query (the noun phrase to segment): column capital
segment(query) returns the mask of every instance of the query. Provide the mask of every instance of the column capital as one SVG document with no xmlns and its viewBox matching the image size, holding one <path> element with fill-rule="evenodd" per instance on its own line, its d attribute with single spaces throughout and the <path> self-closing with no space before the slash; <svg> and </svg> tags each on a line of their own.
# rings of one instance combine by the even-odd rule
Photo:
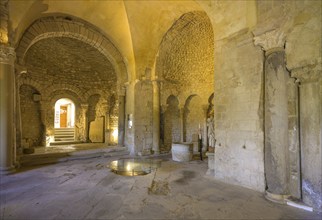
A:
<svg viewBox="0 0 322 220">
<path fill-rule="evenodd" d="M 291 70 L 291 77 L 293 77 L 295 78 L 302 83 L 316 82 L 320 80 L 322 80 L 322 65 L 321 58 L 320 60 L 316 60 L 315 62 L 308 64 L 304 66 L 298 67 Z"/>
<path fill-rule="evenodd" d="M 85 103 L 81 103 L 80 105 L 82 109 L 83 109 L 87 110 L 89 105 Z"/>
<path fill-rule="evenodd" d="M 0 45 L 0 63 L 8 64 L 13 66 L 15 61 L 16 56 L 15 49 L 12 47 L 5 45 Z"/>
<path fill-rule="evenodd" d="M 286 36 L 284 32 L 280 30 L 276 29 L 275 30 L 269 31 L 262 34 L 253 38 L 254 40 L 254 45 L 262 47 L 262 51 L 263 49 L 266 53 L 266 55 L 271 53 L 272 52 L 284 50 L 284 46 L 286 38 Z"/>
</svg>

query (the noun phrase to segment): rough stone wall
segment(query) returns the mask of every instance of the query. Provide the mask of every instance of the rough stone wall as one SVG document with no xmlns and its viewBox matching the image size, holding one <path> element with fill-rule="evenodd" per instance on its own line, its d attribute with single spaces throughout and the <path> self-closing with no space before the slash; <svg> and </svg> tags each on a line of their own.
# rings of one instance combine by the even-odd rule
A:
<svg viewBox="0 0 322 220">
<path fill-rule="evenodd" d="M 184 120 L 185 118 L 184 129 L 185 141 L 188 142 L 193 142 L 193 136 L 195 136 L 199 134 L 199 129 L 201 134 L 203 134 L 203 130 L 205 119 L 205 114 L 203 114 L 203 110 L 200 105 L 201 101 L 201 98 L 197 96 L 191 96 L 193 97 L 189 97 L 185 106 L 185 111 Z M 200 125 L 200 129 L 199 128 Z"/>
<path fill-rule="evenodd" d="M 322 192 L 321 188 L 322 182 L 322 172 L 320 168 L 322 165 L 322 138 L 321 129 L 322 125 L 321 114 L 321 105 L 322 101 L 321 88 L 322 79 L 321 48 L 322 44 L 321 40 L 322 30 L 321 22 L 322 18 L 322 5 L 321 1 L 299 1 L 294 4 L 290 4 L 287 6 L 293 10 L 293 22 L 286 40 L 286 63 L 292 77 L 296 78 L 300 84 L 299 89 L 300 96 L 298 97 L 299 107 L 300 132 L 301 180 L 303 201 L 316 209 L 322 209 Z M 290 187 L 294 186 L 291 183 Z"/>
<path fill-rule="evenodd" d="M 296 198 L 301 198 L 301 182 L 300 184 L 301 179 L 300 158 L 299 133 L 300 135 L 299 124 L 299 103 L 298 84 L 294 82 L 295 80 L 291 78 L 287 83 L 288 103 L 288 151 L 289 169 L 288 173 L 289 191 L 290 195 Z"/>
<path fill-rule="evenodd" d="M 196 116 L 198 118 L 202 117 L 202 105 L 208 103 L 208 98 L 213 91 L 213 80 L 214 64 L 213 59 L 214 55 L 213 40 L 214 38 L 211 24 L 207 16 L 202 12 L 192 12 L 183 15 L 180 19 L 178 19 L 165 35 L 160 46 L 159 53 L 156 64 L 156 74 L 162 79 L 161 94 L 161 104 L 165 105 L 169 96 L 173 95 L 179 98 L 179 108 L 183 108 L 188 98 L 192 95 L 198 95 L 201 99 L 197 106 L 192 108 L 200 108 L 200 110 L 190 109 L 193 113 L 189 115 L 189 124 L 186 131 L 186 135 L 190 141 L 193 134 L 198 127 L 199 121 L 190 120 Z M 164 133 L 166 142 L 172 138 L 166 135 L 174 135 L 174 132 L 168 134 Z M 175 137 L 172 141 L 179 139 Z M 201 115 L 194 114 L 199 112 Z M 169 127 L 169 124 L 164 125 Z"/>
<path fill-rule="evenodd" d="M 215 177 L 227 182 L 240 185 L 260 191 L 265 191 L 263 152 L 263 143 L 264 139 L 263 128 L 263 53 L 259 47 L 254 47 L 251 33 L 244 33 L 217 43 L 215 58 L 215 85 L 214 100 L 216 144 L 215 165 Z"/>
<path fill-rule="evenodd" d="M 157 60 L 156 69 L 157 75 L 163 79 L 161 95 L 162 104 L 165 104 L 167 99 L 171 94 L 180 96 L 180 104 L 183 105 L 185 101 L 190 95 L 197 94 L 202 97 L 208 98 L 213 90 L 213 73 L 214 67 L 213 56 L 214 58 L 213 50 L 213 34 L 211 25 L 206 15 L 200 12 L 192 12 L 184 15 L 178 20 L 174 24 L 166 34 L 160 46 L 159 53 Z"/>
<path fill-rule="evenodd" d="M 181 123 L 180 118 L 180 110 L 178 107 L 179 102 L 177 98 L 173 96 L 170 96 L 167 101 L 167 108 L 163 115 L 163 125 L 161 122 L 161 127 L 163 127 L 164 134 L 163 137 L 163 147 L 162 151 L 170 151 L 172 142 L 180 142 L 181 138 L 181 134 L 180 133 L 181 129 L 180 124 Z"/>
<path fill-rule="evenodd" d="M 286 134 L 288 139 L 288 144 L 285 159 L 288 164 L 281 172 L 285 172 L 288 184 L 287 189 L 292 196 L 298 197 L 302 191 L 304 203 L 321 210 L 321 183 L 322 175 L 321 170 L 315 167 L 321 167 L 321 99 L 320 93 L 321 83 L 321 1 L 256 1 L 257 19 L 253 26 L 245 24 L 232 32 L 230 24 L 225 30 L 224 26 L 216 27 L 221 24 L 215 15 L 211 19 L 214 23 L 214 30 L 223 30 L 220 36 L 227 36 L 215 42 L 215 107 L 214 105 L 217 143 L 215 158 L 215 176 L 225 181 L 261 191 L 265 190 L 263 167 L 264 163 L 263 156 L 263 91 L 263 80 L 262 76 L 263 54 L 260 49 L 252 46 L 252 36 L 246 36 L 249 31 L 259 35 L 272 30 L 277 30 L 286 35 L 285 45 L 286 63 L 287 68 L 293 78 L 297 79 L 300 84 L 299 91 L 300 97 L 297 93 L 297 85 L 292 78 L 287 84 L 287 92 L 288 98 L 287 102 L 288 112 L 287 117 L 288 125 Z M 238 11 L 236 7 L 230 6 L 229 12 Z M 301 142 L 299 148 L 299 129 Z M 302 190 L 300 187 L 301 176 L 302 178 Z M 234 23 L 235 16 L 229 22 Z M 281 39 L 269 39 L 275 42 Z M 301 153 L 301 168 L 299 159 Z"/>
<path fill-rule="evenodd" d="M 152 147 L 152 103 L 153 98 L 152 95 L 153 89 L 151 81 L 141 81 L 136 83 L 135 88 L 135 112 L 134 116 L 135 116 L 134 120 L 135 142 L 135 154 L 140 153 L 147 154 L 151 153 Z"/>
<path fill-rule="evenodd" d="M 39 94 L 39 92 L 30 86 L 24 85 L 20 87 L 20 97 L 21 101 L 20 106 L 21 106 L 22 126 L 22 147 L 27 147 L 25 148 L 32 147 L 41 146 L 42 137 L 43 133 L 42 124 L 41 120 L 40 105 L 39 101 L 34 101 L 33 94 Z"/>
<path fill-rule="evenodd" d="M 79 124 L 84 122 L 80 113 L 80 104 L 88 104 L 89 97 L 96 94 L 101 96 L 97 106 L 89 111 L 90 121 L 95 119 L 96 116 L 105 116 L 107 112 L 107 105 L 109 105 L 109 97 L 116 93 L 117 84 L 117 80 L 115 72 L 110 62 L 97 50 L 91 46 L 84 43 L 78 40 L 65 37 L 50 38 L 42 40 L 36 43 L 27 51 L 26 58 L 26 66 L 29 72 L 24 74 L 20 77 L 21 84 L 27 83 L 32 85 L 36 85 L 40 88 L 40 92 L 42 96 L 42 101 L 48 102 L 46 113 L 46 131 L 47 135 L 53 135 L 53 131 L 54 113 L 52 109 L 56 101 L 60 98 L 69 98 L 75 102 L 76 108 L 76 116 L 75 120 L 76 134 L 76 138 L 80 140 L 84 139 L 83 135 L 79 133 L 84 131 L 85 125 Z M 111 123 L 114 128 L 117 123 L 117 111 L 111 111 L 110 118 L 112 118 Z"/>
</svg>

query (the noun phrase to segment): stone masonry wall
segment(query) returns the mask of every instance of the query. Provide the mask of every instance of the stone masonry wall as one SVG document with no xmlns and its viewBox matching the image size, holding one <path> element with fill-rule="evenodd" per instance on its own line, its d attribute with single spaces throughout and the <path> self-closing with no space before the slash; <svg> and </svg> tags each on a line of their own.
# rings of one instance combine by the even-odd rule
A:
<svg viewBox="0 0 322 220">
<path fill-rule="evenodd" d="M 156 68 L 157 75 L 162 78 L 161 104 L 165 104 L 167 99 L 170 95 L 175 95 L 179 97 L 180 105 L 183 106 L 187 98 L 191 95 L 198 94 L 204 101 L 210 96 L 213 90 L 213 78 L 214 64 L 213 59 L 214 55 L 213 42 L 213 33 L 210 21 L 204 13 L 200 12 L 192 12 L 184 15 L 178 20 L 174 24 L 165 35 L 159 49 L 159 55 L 157 59 Z"/>
<path fill-rule="evenodd" d="M 215 85 L 214 100 L 216 144 L 215 163 L 215 177 L 229 183 L 240 185 L 260 191 L 265 191 L 263 152 L 264 147 L 263 120 L 263 53 L 259 47 L 254 47 L 251 33 L 247 33 L 224 40 L 225 44 L 220 44 L 221 42 L 217 42 L 217 47 L 215 51 Z"/>
<path fill-rule="evenodd" d="M 147 154 L 151 153 L 152 147 L 152 98 L 152 92 L 153 90 L 151 81 L 141 81 L 135 84 L 135 114 L 134 122 L 135 128 L 134 126 L 135 132 L 135 154 L 140 152 L 143 154 Z"/>
<path fill-rule="evenodd" d="M 89 115 L 93 121 L 97 115 L 102 116 L 106 116 L 111 95 L 115 95 L 117 87 L 117 80 L 115 72 L 110 62 L 97 50 L 91 46 L 84 43 L 78 40 L 65 37 L 57 37 L 42 40 L 36 43 L 27 51 L 26 58 L 26 65 L 28 72 L 22 75 L 19 80 L 26 83 L 38 86 L 42 101 L 49 103 L 47 107 L 46 122 L 47 135 L 53 134 L 53 114 L 52 107 L 59 98 L 69 98 L 75 102 L 76 108 L 76 136 L 80 141 L 84 137 L 80 134 L 81 130 L 84 131 L 85 125 L 78 124 L 86 121 L 78 119 L 81 118 L 80 104 L 88 104 L 90 95 L 96 95 L 101 97 L 94 109 L 94 112 L 90 109 Z M 111 111 L 110 117 L 113 128 L 117 123 L 117 111 Z"/>
<path fill-rule="evenodd" d="M 183 15 L 180 19 L 178 19 L 165 35 L 160 46 L 159 53 L 156 64 L 156 74 L 162 79 L 161 94 L 161 104 L 166 105 L 168 97 L 172 95 L 176 96 L 179 101 L 179 108 L 183 108 L 188 99 L 192 95 L 199 95 L 200 101 L 196 107 L 201 109 L 190 111 L 196 113 L 202 112 L 202 105 L 208 103 L 208 99 L 213 91 L 213 80 L 214 64 L 213 59 L 214 55 L 213 42 L 213 33 L 211 24 L 207 16 L 202 12 L 192 12 Z M 198 130 L 198 121 L 188 120 L 194 124 L 189 124 L 185 134 L 188 138 L 188 140 L 192 140 L 192 134 L 196 133 L 196 127 Z M 199 119 L 203 115 L 193 115 L 192 117 L 197 116 Z M 165 132 L 165 141 L 169 142 Z M 168 134 L 169 135 L 174 133 L 172 131 Z M 170 125 L 165 124 L 168 128 Z M 177 129 L 181 129 L 179 126 Z"/>
<path fill-rule="evenodd" d="M 39 94 L 39 92 L 30 86 L 24 85 L 20 87 L 20 97 L 21 101 L 20 106 L 21 106 L 22 126 L 22 147 L 28 148 L 29 147 L 34 147 L 41 146 L 42 136 L 42 125 L 40 111 L 40 105 L 39 101 L 34 101 L 33 96 L 35 94 Z"/>
</svg>

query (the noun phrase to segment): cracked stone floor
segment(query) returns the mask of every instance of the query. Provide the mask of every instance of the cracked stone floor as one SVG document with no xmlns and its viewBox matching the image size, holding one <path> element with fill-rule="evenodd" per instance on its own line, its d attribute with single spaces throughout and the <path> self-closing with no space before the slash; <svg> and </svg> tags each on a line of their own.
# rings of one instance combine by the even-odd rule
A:
<svg viewBox="0 0 322 220">
<path fill-rule="evenodd" d="M 169 156 L 164 158 L 160 168 L 150 174 L 143 176 L 130 177 L 117 175 L 111 172 L 106 166 L 118 157 L 84 159 L 49 165 L 23 169 L 12 175 L 2 176 L 0 181 L 1 219 L 117 219 L 321 219 L 321 214 L 306 211 L 284 205 L 276 204 L 266 200 L 262 194 L 248 189 L 227 184 L 205 177 L 207 166 L 207 161 L 194 160 L 190 162 L 180 163 L 172 161 Z"/>
</svg>

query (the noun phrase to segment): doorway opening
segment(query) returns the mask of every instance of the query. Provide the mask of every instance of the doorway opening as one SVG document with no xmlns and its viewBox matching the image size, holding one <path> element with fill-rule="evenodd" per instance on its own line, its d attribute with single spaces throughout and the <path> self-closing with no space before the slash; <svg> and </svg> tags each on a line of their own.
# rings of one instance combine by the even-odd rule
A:
<svg viewBox="0 0 322 220">
<path fill-rule="evenodd" d="M 75 124 L 75 106 L 73 102 L 69 99 L 63 98 L 61 99 L 59 99 L 55 104 L 55 128 L 74 128 Z"/>
<path fill-rule="evenodd" d="M 54 138 L 55 142 L 70 142 L 75 140 L 75 106 L 73 102 L 69 99 L 65 98 L 63 98 L 56 101 L 55 106 L 54 124 L 55 132 L 55 136 Z"/>
</svg>

